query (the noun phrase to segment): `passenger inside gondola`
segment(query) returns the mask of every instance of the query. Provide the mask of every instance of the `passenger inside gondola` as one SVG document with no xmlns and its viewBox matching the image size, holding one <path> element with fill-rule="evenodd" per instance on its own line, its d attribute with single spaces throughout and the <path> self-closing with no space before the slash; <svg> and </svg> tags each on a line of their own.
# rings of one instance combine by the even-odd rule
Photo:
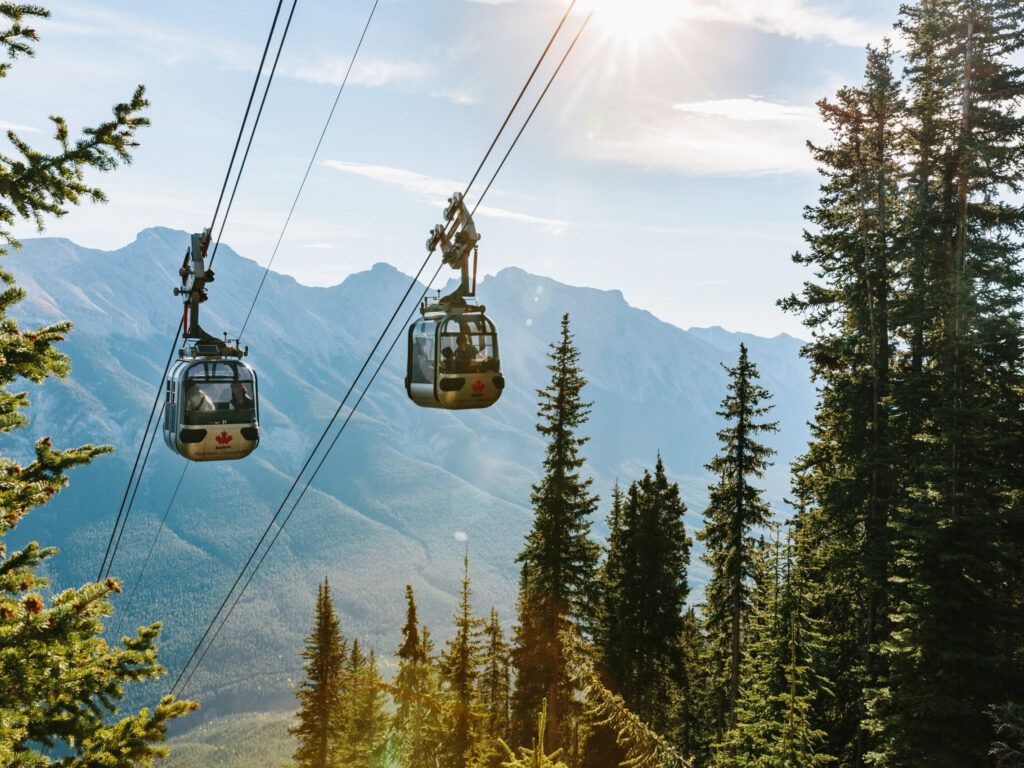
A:
<svg viewBox="0 0 1024 768">
<path fill-rule="evenodd" d="M 254 389 L 254 381 L 246 369 L 227 362 L 202 362 L 189 368 L 185 405 L 185 423 L 193 425 L 210 424 L 229 424 L 250 423 L 256 421 Z"/>
<path fill-rule="evenodd" d="M 186 397 L 186 424 L 195 424 L 200 423 L 201 419 L 200 412 L 213 412 L 216 406 L 213 401 L 203 388 L 194 381 L 190 381 L 187 388 Z"/>
<path fill-rule="evenodd" d="M 433 339 L 424 332 L 415 337 L 414 351 L 415 355 L 415 364 L 413 368 L 413 381 L 417 383 L 432 383 L 434 376 Z"/>
</svg>

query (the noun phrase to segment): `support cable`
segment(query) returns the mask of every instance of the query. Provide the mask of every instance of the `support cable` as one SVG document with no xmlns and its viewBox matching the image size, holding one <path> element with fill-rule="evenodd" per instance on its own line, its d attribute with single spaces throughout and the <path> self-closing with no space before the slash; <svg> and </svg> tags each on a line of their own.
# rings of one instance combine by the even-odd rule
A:
<svg viewBox="0 0 1024 768">
<path fill-rule="evenodd" d="M 398 341 L 404 335 L 401 331 L 396 335 L 335 436 L 330 443 L 293 504 L 223 618 L 218 622 L 218 618 L 259 550 L 298 483 L 338 416 L 352 390 L 364 371 L 426 265 L 432 253 L 428 253 L 427 259 L 423 263 L 378 340 L 351 384 L 348 391 L 317 442 L 271 521 L 235 581 L 171 688 L 171 692 L 180 696 L 207 654 L 288 521 L 343 432 Z M 500 165 L 494 172 L 476 205 L 480 205 L 525 128 L 537 109 L 592 16 L 592 12 L 586 17 L 511 145 L 505 154 Z M 443 267 L 442 263 L 424 289 L 419 299 L 407 316 L 402 328 L 407 324 L 427 293 Z M 216 623 L 217 627 L 208 645 L 202 646 Z"/>
<path fill-rule="evenodd" d="M 133 480 L 141 480 L 142 469 L 136 474 L 142 452 L 153 421 L 153 417 L 162 394 L 163 384 L 169 370 L 183 327 L 183 319 L 180 319 L 141 440 L 137 454 L 107 546 L 99 572 L 98 580 L 104 578 L 104 572 L 109 573 L 117 550 L 115 540 L 119 542 L 132 506 L 128 499 Z M 279 1 L 243 118 L 211 223 L 211 231 L 216 220 L 244 132 L 245 126 L 277 23 L 283 0 Z M 235 181 L 221 225 L 220 233 L 222 234 L 258 124 L 295 9 L 298 0 L 294 0 L 287 23 L 279 43 L 273 67 L 268 77 L 261 101 L 251 129 L 247 146 L 239 166 Z M 217 252 L 215 244 L 213 255 Z M 217 245 L 221 242 L 218 235 Z"/>
<path fill-rule="evenodd" d="M 239 340 L 244 332 L 253 310 L 282 241 L 312 168 L 347 82 L 357 56 L 365 38 L 366 34 L 380 0 L 375 0 L 361 34 L 320 135 L 299 186 L 281 231 L 265 269 L 241 329 L 238 335 Z"/>
</svg>

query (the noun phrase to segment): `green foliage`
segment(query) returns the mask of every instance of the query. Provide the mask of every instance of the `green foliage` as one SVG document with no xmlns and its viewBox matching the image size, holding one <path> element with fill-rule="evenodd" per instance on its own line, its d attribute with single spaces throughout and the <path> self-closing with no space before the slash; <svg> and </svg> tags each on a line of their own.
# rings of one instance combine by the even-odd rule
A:
<svg viewBox="0 0 1024 768">
<path fill-rule="evenodd" d="M 754 597 L 755 613 L 752 621 L 750 642 L 744 664 L 742 694 L 737 706 L 737 728 L 729 732 L 724 743 L 718 746 L 716 765 L 743 768 L 788 768 L 792 766 L 826 766 L 835 759 L 821 751 L 825 733 L 812 725 L 812 707 L 821 694 L 828 694 L 827 684 L 814 673 L 815 654 L 820 650 L 821 636 L 809 614 L 808 596 L 793 566 L 797 552 L 792 540 L 780 541 L 776 527 L 774 541 L 764 549 L 764 564 Z"/>
<path fill-rule="evenodd" d="M 774 452 L 757 441 L 758 434 L 777 431 L 777 423 L 758 420 L 773 407 L 761 404 L 771 396 L 757 381 L 759 377 L 755 364 L 749 360 L 746 347 L 741 344 L 737 365 L 726 369 L 730 377 L 727 394 L 718 413 L 729 424 L 717 434 L 724 449 L 705 466 L 719 478 L 709 489 L 709 503 L 704 512 L 705 527 L 696 534 L 707 548 L 702 559 L 713 569 L 707 589 L 704 610 L 716 681 L 717 737 L 736 726 L 736 705 L 739 697 L 741 668 L 744 656 L 744 637 L 749 625 L 752 610 L 750 591 L 757 559 L 757 544 L 751 533 L 767 524 L 771 512 L 750 480 L 762 477 Z"/>
<path fill-rule="evenodd" d="M 299 768 L 334 768 L 338 766 L 337 745 L 332 733 L 333 719 L 340 706 L 344 688 L 342 680 L 343 668 L 348 652 L 347 642 L 341 633 L 338 620 L 331 600 L 329 583 L 325 577 L 323 584 L 319 585 L 312 632 L 306 640 L 305 648 L 301 655 L 305 662 L 303 669 L 306 675 L 296 691 L 300 704 L 296 723 L 287 732 L 298 739 L 299 743 L 292 756 L 293 765 Z"/>
<path fill-rule="evenodd" d="M 559 657 L 558 633 L 569 621 L 593 622 L 592 594 L 599 549 L 589 536 L 591 515 L 596 509 L 598 496 L 590 494 L 591 478 L 583 478 L 579 472 L 586 459 L 579 453 L 587 438 L 576 433 L 586 423 L 592 404 L 583 401 L 580 394 L 586 382 L 579 367 L 580 352 L 574 344 L 567 313 L 562 320 L 560 341 L 551 345 L 551 383 L 543 390 L 538 390 L 540 422 L 536 428 L 548 441 L 543 466 L 545 475 L 533 488 L 534 523 L 517 561 L 521 563 L 519 614 L 513 645 L 513 660 L 517 681 L 513 699 L 514 739 L 523 742 L 525 724 L 534 720 L 544 699 L 548 700 L 549 714 L 547 740 L 555 746 L 566 746 L 569 737 L 574 706 L 570 685 Z"/>
<path fill-rule="evenodd" d="M 396 711 L 391 722 L 393 738 L 392 751 L 399 764 L 405 768 L 435 768 L 440 758 L 441 738 L 440 695 L 435 667 L 430 655 L 429 636 L 424 626 L 420 632 L 413 590 L 409 584 L 406 589 L 407 610 L 405 625 L 402 630 L 402 643 L 396 654 L 399 664 L 392 691 Z"/>
<path fill-rule="evenodd" d="M 60 764 L 67 766 L 148 766 L 167 751 L 158 745 L 164 739 L 168 722 L 199 706 L 167 696 L 153 709 L 114 721 L 126 684 L 157 678 L 166 672 L 157 661 L 156 641 L 161 624 L 141 628 L 136 636 L 122 638 L 123 647 L 110 647 L 102 637 L 103 619 L 112 612 L 108 597 L 121 589 L 116 579 L 66 590 L 46 602 L 39 592 L 50 584 L 37 574 L 44 561 L 58 553 L 33 541 L 20 551 L 11 552 L 0 542 L 0 680 L 0 764 L 13 767 L 46 766 L 53 762 L 43 751 L 60 747 L 70 753 Z M 84 186 L 82 173 L 88 166 L 109 171 L 121 161 L 128 162 L 133 131 L 147 122 L 136 114 L 146 105 L 140 87 L 131 104 L 115 107 L 115 120 L 86 132 L 86 137 L 71 148 L 64 122 L 53 117 L 63 152 L 53 157 L 33 152 L 10 131 L 7 135 L 23 157 L 16 161 L 0 154 L 0 225 L 10 225 L 16 216 L 33 219 L 41 229 L 44 214 L 61 215 L 84 194 L 102 200 L 101 191 Z M 7 272 L 0 270 L 0 434 L 27 426 L 28 393 L 7 391 L 18 378 L 38 384 L 50 376 L 66 377 L 70 361 L 53 347 L 72 327 L 67 322 L 23 332 L 6 313 L 26 295 Z M 55 450 L 47 437 L 35 441 L 35 457 L 26 467 L 12 457 L 0 457 L 0 537 L 15 527 L 29 510 L 44 504 L 67 485 L 67 471 L 113 449 L 88 445 L 69 450 Z M 27 17 L 47 17 L 48 11 L 35 6 L 1 3 L 0 13 L 11 25 L 0 33 L 0 43 L 12 59 L 21 54 L 31 55 L 35 32 L 23 24 Z M 15 245 L 7 229 L 0 226 L 0 241 Z M 0 64 L 0 77 L 6 74 L 10 63 Z"/>
<path fill-rule="evenodd" d="M 995 734 L 997 739 L 991 747 L 989 754 L 997 759 L 1000 768 L 1024 768 L 1024 708 L 1009 703 L 1001 706 L 994 706 L 990 708 L 990 714 L 995 726 Z"/>
<path fill-rule="evenodd" d="M 62 117 L 50 116 L 59 150 L 55 155 L 35 150 L 10 129 L 6 135 L 17 151 L 16 158 L 0 153 L 0 255 L 7 253 L 3 244 L 17 247 L 18 243 L 11 235 L 10 228 L 18 218 L 32 220 L 41 232 L 45 215 L 64 216 L 70 206 L 79 204 L 84 199 L 102 203 L 106 198 L 100 189 L 84 182 L 85 169 L 112 170 L 122 163 L 131 163 L 131 149 L 138 145 L 134 140 L 136 130 L 149 124 L 149 120 L 139 113 L 149 105 L 140 84 L 129 101 L 113 106 L 113 118 L 93 128 L 84 128 L 83 137 L 71 142 L 69 128 Z M 29 40 L 36 41 L 36 32 L 21 25 L 26 16 L 44 17 L 49 15 L 45 9 L 30 5 L 0 3 L 0 16 L 8 19 L 11 26 L 0 34 L 0 43 L 12 59 L 19 54 L 34 55 Z M 0 64 L 0 77 L 6 75 L 10 63 Z"/>
<path fill-rule="evenodd" d="M 480 709 L 484 716 L 481 739 L 481 752 L 485 751 L 501 740 L 508 741 L 510 737 L 510 717 L 509 712 L 511 685 L 510 664 L 510 649 L 501 626 L 497 610 L 492 607 L 489 620 L 483 630 L 484 643 L 480 677 L 478 683 L 478 697 Z M 497 768 L 500 763 L 500 753 L 493 749 L 488 756 L 477 762 L 490 768 Z"/>
<path fill-rule="evenodd" d="M 538 734 L 531 748 L 520 747 L 518 756 L 503 740 L 499 742 L 501 746 L 507 753 L 508 760 L 501 764 L 507 768 L 567 768 L 564 762 L 556 761 L 562 750 L 558 749 L 551 753 L 546 753 L 544 743 L 544 737 L 546 730 L 547 704 L 545 700 L 542 704 L 540 713 L 538 717 Z"/>
<path fill-rule="evenodd" d="M 479 725 L 482 717 L 477 688 L 482 661 L 484 621 L 475 614 L 470 604 L 471 584 L 468 572 L 468 551 L 464 559 L 464 574 L 461 585 L 459 604 L 453 619 L 455 634 L 446 644 L 441 656 L 439 667 L 445 693 L 450 707 L 445 730 L 445 764 L 457 768 L 463 768 L 475 760 L 480 733 Z"/>
<path fill-rule="evenodd" d="M 4 17 L 9 25 L 6 29 L 0 30 L 0 49 L 6 51 L 8 58 L 13 59 L 20 55 L 35 56 L 31 43 L 39 40 L 35 30 L 24 25 L 28 18 L 48 18 L 50 14 L 48 10 L 39 6 L 25 4 L 0 2 L 0 17 Z M 11 66 L 11 62 L 0 62 L 0 78 L 4 77 Z"/>
<path fill-rule="evenodd" d="M 686 533 L 684 519 L 686 508 L 680 499 L 678 485 L 669 483 L 659 454 L 653 477 L 647 470 L 641 480 L 633 482 L 624 498 L 617 487 L 613 492 L 613 505 L 609 520 L 610 532 L 607 555 L 598 581 L 602 585 L 599 638 L 604 667 L 614 690 L 620 692 L 629 708 L 661 732 L 671 727 L 673 700 L 691 693 L 682 689 L 685 681 L 681 643 L 685 626 L 684 616 L 689 590 L 687 579 L 691 541 Z"/>
<path fill-rule="evenodd" d="M 625 768 L 693 768 L 690 762 L 683 758 L 665 738 L 654 731 L 626 706 L 621 697 L 608 689 L 594 667 L 594 652 L 571 626 L 562 633 L 560 639 L 563 649 L 567 672 L 574 683 L 582 693 L 590 721 L 607 728 L 616 734 L 617 743 L 625 755 L 625 760 L 620 764 Z"/>
</svg>

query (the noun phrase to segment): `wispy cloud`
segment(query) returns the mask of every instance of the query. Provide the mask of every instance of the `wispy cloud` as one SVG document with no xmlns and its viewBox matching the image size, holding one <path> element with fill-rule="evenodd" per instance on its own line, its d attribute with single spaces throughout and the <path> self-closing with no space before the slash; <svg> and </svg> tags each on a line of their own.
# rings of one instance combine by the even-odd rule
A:
<svg viewBox="0 0 1024 768">
<path fill-rule="evenodd" d="M 12 130 L 16 132 L 32 132 L 39 133 L 40 129 L 30 126 L 4 122 L 0 120 L 0 130 L 6 131 L 8 130 Z"/>
<path fill-rule="evenodd" d="M 806 0 L 673 0 L 672 8 L 666 8 L 662 0 L 634 0 L 638 7 L 635 12 L 642 13 L 644 2 L 655 4 L 658 15 L 676 22 L 689 21 L 710 21 L 749 27 L 771 34 L 803 40 L 823 40 L 838 44 L 859 47 L 869 43 L 878 43 L 885 34 L 892 34 L 891 29 L 852 14 L 849 9 L 856 8 L 855 4 L 837 2 L 833 0 L 819 0 L 813 3 Z M 602 3 L 612 0 L 585 0 L 577 5 L 578 10 L 586 10 L 593 6 L 600 15 Z"/>
<path fill-rule="evenodd" d="M 369 58 L 356 61 L 349 79 L 349 83 L 374 87 L 380 86 L 395 82 L 413 83 L 422 81 L 434 75 L 434 69 L 431 65 L 415 61 L 396 59 Z M 341 84 L 350 61 L 341 57 L 330 57 L 311 64 L 300 64 L 287 70 L 287 74 L 295 78 L 319 84 Z"/>
<path fill-rule="evenodd" d="M 755 98 L 744 98 L 740 99 L 726 99 L 674 104 L 672 109 L 692 114 L 746 121 L 806 121 L 815 119 L 817 114 L 814 108 L 809 106 L 794 106 L 768 102 Z"/>
<path fill-rule="evenodd" d="M 633 114 L 596 135 L 589 136 L 584 152 L 593 159 L 698 175 L 752 176 L 773 173 L 813 173 L 814 164 L 805 146 L 806 139 L 822 139 L 824 130 L 813 107 L 778 104 L 751 98 L 674 104 L 671 109 L 645 110 L 643 114 Z"/>
<path fill-rule="evenodd" d="M 386 166 L 328 160 L 322 164 L 340 172 L 351 174 L 401 188 L 415 195 L 429 199 L 439 205 L 455 190 L 460 190 L 463 185 L 457 181 L 429 176 L 415 172 Z M 476 215 L 513 220 L 560 230 L 568 226 L 569 222 L 541 217 L 502 208 L 480 205 Z"/>
<path fill-rule="evenodd" d="M 334 247 L 331 243 L 310 243 L 303 246 L 303 247 L 311 249 L 333 249 Z"/>
</svg>

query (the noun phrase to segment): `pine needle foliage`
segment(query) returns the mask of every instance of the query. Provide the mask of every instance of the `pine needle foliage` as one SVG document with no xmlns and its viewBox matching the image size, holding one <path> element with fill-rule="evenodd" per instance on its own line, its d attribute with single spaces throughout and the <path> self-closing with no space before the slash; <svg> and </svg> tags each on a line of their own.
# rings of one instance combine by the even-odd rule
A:
<svg viewBox="0 0 1024 768">
<path fill-rule="evenodd" d="M 436 669 L 430 656 L 429 637 L 425 627 L 419 627 L 414 593 L 411 585 L 406 585 L 406 622 L 402 629 L 402 643 L 395 655 L 398 659 L 398 670 L 391 691 L 395 707 L 391 723 L 392 741 L 392 754 L 402 768 L 436 768 L 440 757 L 440 739 L 439 692 Z"/>
<path fill-rule="evenodd" d="M 31 220 L 42 232 L 45 216 L 64 216 L 70 207 L 84 201 L 103 202 L 107 199 L 101 189 L 86 183 L 84 173 L 89 168 L 107 171 L 131 162 L 131 150 L 136 146 L 135 133 L 150 121 L 139 113 L 149 105 L 144 96 L 144 87 L 139 85 L 129 100 L 114 106 L 112 119 L 83 130 L 81 138 L 72 141 L 66 120 L 58 116 L 50 116 L 59 150 L 52 155 L 34 149 L 10 129 L 6 136 L 17 151 L 17 156 L 0 155 L 0 256 L 7 252 L 5 246 L 18 246 L 9 229 L 19 219 Z M 32 45 L 37 39 L 36 31 L 24 25 L 27 19 L 48 17 L 50 12 L 38 6 L 15 3 L 0 3 L 0 22 L 11 25 L 0 31 L 0 47 L 12 60 L 19 55 L 34 56 Z M 11 63 L 0 63 L 0 78 L 7 76 Z"/>
<path fill-rule="evenodd" d="M 594 665 L 595 651 L 588 646 L 575 629 L 570 627 L 565 630 L 560 637 L 568 675 L 582 693 L 589 718 L 598 725 L 612 729 L 616 734 L 617 742 L 625 754 L 625 760 L 619 764 L 625 768 L 694 768 L 692 764 L 680 755 L 670 743 L 646 724 L 626 706 L 621 696 L 610 691 L 603 682 Z"/>
<path fill-rule="evenodd" d="M 300 704 L 297 715 L 298 723 L 288 729 L 288 733 L 298 739 L 299 744 L 293 755 L 293 765 L 297 768 L 336 768 L 339 764 L 334 730 L 336 726 L 335 715 L 340 707 L 344 690 L 343 669 L 348 653 L 348 644 L 341 631 L 331 598 L 327 577 L 318 587 L 313 627 L 301 656 L 305 661 L 303 667 L 306 677 L 295 692 Z"/>
<path fill-rule="evenodd" d="M 13 553 L 0 541 L 0 720 L 0 764 L 14 768 L 34 768 L 51 765 L 50 750 L 64 751 L 60 765 L 117 768 L 150 765 L 167 751 L 162 746 L 168 723 L 199 705 L 165 696 L 155 707 L 121 719 L 114 718 L 127 684 L 157 678 L 166 672 L 156 659 L 160 623 L 140 628 L 136 636 L 122 638 L 121 647 L 110 646 L 103 637 L 103 619 L 113 612 L 108 598 L 121 589 L 115 578 L 66 590 L 45 601 L 42 592 L 51 584 L 37 572 L 58 550 L 33 542 Z M 17 246 L 8 229 L 17 217 L 33 219 L 41 229 L 44 215 L 61 215 L 84 195 L 102 201 L 102 192 L 84 185 L 81 173 L 89 167 L 107 171 L 128 160 L 134 131 L 148 122 L 137 114 L 146 105 L 140 88 L 129 104 L 115 107 L 115 120 L 87 131 L 84 139 L 71 147 L 66 124 L 54 117 L 61 153 L 51 156 L 34 152 L 10 131 L 7 136 L 22 155 L 17 161 L 0 154 L 0 255 L 7 252 L 3 246 Z M 26 331 L 7 314 L 26 295 L 9 273 L 0 269 L 0 435 L 27 427 L 28 392 L 8 390 L 18 380 L 39 384 L 52 376 L 65 377 L 71 368 L 68 358 L 54 347 L 72 327 L 67 321 Z M 33 458 L 27 465 L 10 456 L 0 457 L 0 540 L 35 508 L 47 503 L 68 484 L 68 471 L 112 450 L 109 446 L 86 445 L 67 450 L 54 449 L 49 438 L 35 440 Z M 0 2 L 0 48 L 9 59 L 32 54 L 37 35 L 27 22 L 49 15 L 45 8 Z M 0 63 L 0 77 L 6 75 L 12 63 Z"/>
<path fill-rule="evenodd" d="M 717 680 L 718 738 L 736 726 L 736 705 L 739 698 L 741 670 L 744 656 L 744 639 L 752 615 L 751 592 L 758 552 L 752 532 L 765 526 L 770 518 L 770 510 L 752 481 L 762 477 L 774 451 L 757 441 L 759 434 L 777 432 L 777 423 L 760 420 L 773 406 L 764 403 L 772 396 L 758 382 L 759 376 L 756 365 L 750 360 L 746 346 L 741 343 L 738 363 L 732 367 L 724 366 L 729 375 L 728 392 L 718 413 L 728 425 L 717 433 L 723 449 L 705 467 L 717 477 L 717 482 L 709 488 L 709 503 L 704 512 L 705 526 L 696 535 L 705 545 L 704 561 L 713 569 L 706 589 L 705 618 Z"/>
<path fill-rule="evenodd" d="M 583 401 L 581 393 L 586 381 L 579 366 L 580 353 L 574 342 L 567 313 L 562 319 L 560 340 L 550 346 L 550 385 L 537 392 L 539 405 L 537 430 L 547 439 L 542 480 L 533 486 L 531 499 L 536 516 L 523 551 L 516 557 L 521 566 L 519 603 L 512 657 L 517 676 L 513 702 L 513 740 L 524 743 L 526 724 L 535 721 L 543 700 L 548 701 L 547 740 L 552 746 L 567 747 L 575 708 L 571 688 L 561 660 L 557 634 L 569 622 L 593 623 L 592 593 L 599 553 L 598 545 L 590 539 L 591 516 L 596 510 L 598 497 L 590 492 L 592 478 L 584 478 L 580 472 L 585 460 L 580 451 L 588 438 L 577 433 L 588 419 L 592 403 Z"/>
</svg>

